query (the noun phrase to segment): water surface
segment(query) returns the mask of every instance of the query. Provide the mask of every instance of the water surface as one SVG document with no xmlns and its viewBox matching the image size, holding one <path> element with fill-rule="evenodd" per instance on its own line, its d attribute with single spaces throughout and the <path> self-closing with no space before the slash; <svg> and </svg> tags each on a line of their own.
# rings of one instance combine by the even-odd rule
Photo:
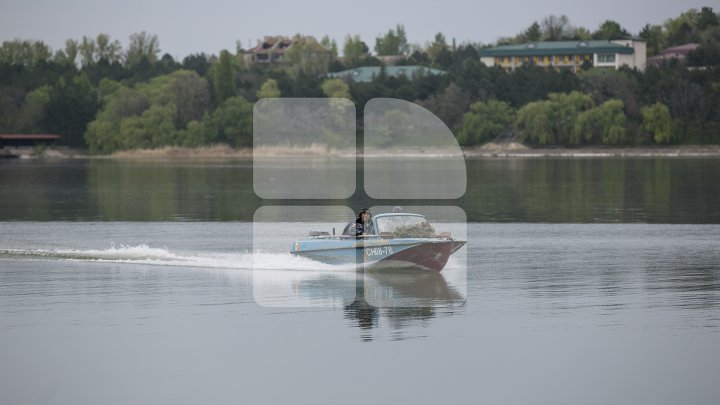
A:
<svg viewBox="0 0 720 405">
<path fill-rule="evenodd" d="M 543 159 L 520 158 L 467 159 L 468 182 L 466 196 L 456 200 L 424 200 L 425 205 L 455 205 L 464 209 L 470 222 L 629 223 L 720 223 L 720 159 L 678 158 L 613 158 L 591 159 L 555 158 Z M 172 221 L 177 220 L 250 221 L 256 209 L 266 203 L 253 193 L 252 160 L 212 161 L 208 162 L 80 160 L 15 161 L 1 160 L 0 168 L 0 220 Z M 347 200 L 309 200 L 304 203 L 342 205 L 354 208 L 377 205 L 414 205 L 414 200 L 369 200 L 361 187 L 364 182 L 359 169 L 355 194 Z M 331 184 L 347 176 L 334 179 L 330 173 L 327 181 Z M 289 204 L 286 200 L 273 203 Z"/>
<path fill-rule="evenodd" d="M 585 404 L 715 404 L 720 391 L 720 159 L 469 159 L 467 195 L 457 200 L 370 200 L 358 189 L 349 200 L 261 200 L 253 194 L 251 161 L 171 162 L 135 162 L 103 160 L 0 161 L 0 404 L 27 404 L 366 403 Z M 333 268 L 288 255 L 292 241 L 307 231 L 300 223 L 257 228 L 250 222 L 261 205 L 344 205 L 348 206 L 445 205 L 460 207 L 468 215 L 466 261 L 453 259 L 441 274 L 376 274 Z M 253 251 L 253 239 L 272 242 L 270 250 Z M 258 292 L 272 291 L 271 299 L 258 299 Z"/>
<path fill-rule="evenodd" d="M 452 267 L 431 279 L 373 277 L 352 272 L 340 274 L 299 261 L 285 252 L 266 252 L 259 256 L 250 253 L 251 224 L 240 222 L 8 222 L 0 223 L 0 396 L 4 403 L 82 404 L 177 403 L 436 403 L 440 402 L 525 404 L 529 403 L 712 404 L 720 395 L 716 382 L 720 376 L 720 228 L 716 225 L 582 224 L 469 224 L 467 291 L 459 288 Z M 263 307 L 254 300 L 253 283 L 285 283 L 289 296 L 327 303 L 337 281 L 356 278 L 358 295 L 349 303 L 341 298 L 323 307 Z M 427 292 L 427 286 L 448 291 L 464 301 L 403 308 L 379 308 L 367 304 L 365 293 L 414 298 Z"/>
</svg>

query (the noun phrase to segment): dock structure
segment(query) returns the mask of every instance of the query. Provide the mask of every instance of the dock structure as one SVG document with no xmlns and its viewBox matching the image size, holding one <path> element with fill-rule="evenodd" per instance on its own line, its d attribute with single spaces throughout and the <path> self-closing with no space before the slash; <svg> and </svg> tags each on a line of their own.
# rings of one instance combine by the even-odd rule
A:
<svg viewBox="0 0 720 405">
<path fill-rule="evenodd" d="M 55 134 L 0 134 L 0 157 L 6 157 L 10 158 L 15 157 L 19 157 L 32 154 L 35 147 L 55 147 L 62 136 Z"/>
</svg>

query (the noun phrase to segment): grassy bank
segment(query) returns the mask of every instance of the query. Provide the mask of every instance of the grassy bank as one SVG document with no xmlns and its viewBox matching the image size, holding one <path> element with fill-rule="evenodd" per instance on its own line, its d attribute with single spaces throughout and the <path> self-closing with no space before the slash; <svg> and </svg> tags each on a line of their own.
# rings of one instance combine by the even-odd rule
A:
<svg viewBox="0 0 720 405">
<path fill-rule="evenodd" d="M 605 157 L 720 157 L 720 145 L 690 145 L 656 146 L 612 147 L 595 146 L 570 148 L 566 147 L 555 147 L 551 148 L 531 147 L 518 143 L 489 143 L 479 147 L 469 147 L 463 148 L 463 153 L 466 158 L 516 157 L 521 158 L 552 157 L 573 157 L 582 158 Z"/>
<path fill-rule="evenodd" d="M 155 149 L 140 149 L 121 151 L 108 155 L 88 155 L 84 150 L 62 148 L 37 150 L 27 148 L 13 150 L 5 149 L 1 151 L 4 157 L 35 158 L 81 158 L 131 160 L 174 160 L 251 159 L 252 155 L 271 158 L 279 157 L 318 156 L 348 157 L 354 155 L 353 150 L 344 150 L 328 149 L 319 145 L 304 147 L 277 146 L 273 147 L 245 148 L 236 149 L 225 145 L 214 145 L 194 148 L 176 147 L 167 147 Z M 599 146 L 570 148 L 566 147 L 556 147 L 550 148 L 532 147 L 511 141 L 510 143 L 489 143 L 482 146 L 462 147 L 464 158 L 529 158 L 552 157 L 585 158 L 626 157 L 720 157 L 720 145 L 685 145 L 663 146 L 621 147 L 603 147 Z M 418 157 L 437 156 L 447 156 L 452 150 L 438 150 L 427 148 L 408 149 L 396 150 L 372 151 L 368 157 L 383 156 L 389 154 Z M 364 151 L 360 149 L 356 152 L 361 155 Z"/>
</svg>

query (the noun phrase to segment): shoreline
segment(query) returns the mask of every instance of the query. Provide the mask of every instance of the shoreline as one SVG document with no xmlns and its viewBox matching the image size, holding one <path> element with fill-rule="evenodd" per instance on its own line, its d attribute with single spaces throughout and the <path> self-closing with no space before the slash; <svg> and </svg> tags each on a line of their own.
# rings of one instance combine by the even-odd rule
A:
<svg viewBox="0 0 720 405">
<path fill-rule="evenodd" d="M 513 149 L 472 147 L 463 149 L 464 158 L 541 158 L 545 157 L 552 158 L 666 158 L 685 157 L 689 158 L 696 157 L 720 157 L 720 145 L 679 145 L 675 146 L 657 146 L 649 147 L 645 146 L 631 147 L 601 147 L 597 146 L 572 148 L 563 147 L 553 148 L 533 148 Z"/>
<path fill-rule="evenodd" d="M 518 158 L 697 158 L 720 158 L 720 145 L 685 145 L 663 146 L 613 147 L 596 146 L 572 148 L 567 147 L 547 148 L 533 148 L 517 143 L 508 144 L 487 144 L 482 146 L 462 147 L 463 158 L 468 159 Z M 144 149 L 120 151 L 109 155 L 90 155 L 84 150 L 66 148 L 46 149 L 40 156 L 32 149 L 0 149 L 0 157 L 18 159 L 98 159 L 121 160 L 178 160 L 182 159 L 199 160 L 245 160 L 253 158 L 253 148 L 234 148 L 224 145 L 217 145 L 196 148 L 176 147 L 168 147 L 156 149 Z M 329 151 L 316 148 L 288 148 L 282 147 L 274 149 L 263 149 L 261 156 L 271 158 L 310 156 L 325 157 L 329 156 L 346 158 L 352 155 L 345 151 Z M 407 157 L 425 157 L 430 154 L 438 158 L 451 156 L 447 153 L 419 148 L 403 150 L 399 155 Z M 367 158 L 382 157 L 382 153 L 378 154 L 374 153 Z M 362 156 L 364 152 L 360 148 L 357 155 Z"/>
</svg>

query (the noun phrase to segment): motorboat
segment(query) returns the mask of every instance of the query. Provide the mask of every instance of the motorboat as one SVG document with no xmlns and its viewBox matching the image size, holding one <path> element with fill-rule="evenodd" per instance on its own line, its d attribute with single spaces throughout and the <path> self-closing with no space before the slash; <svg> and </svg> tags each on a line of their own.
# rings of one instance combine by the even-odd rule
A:
<svg viewBox="0 0 720 405">
<path fill-rule="evenodd" d="M 423 215 L 411 213 L 385 213 L 376 215 L 373 219 L 378 235 L 332 235 L 328 232 L 312 231 L 306 239 L 295 241 L 291 249 L 290 254 L 304 257 L 324 263 L 341 265 L 356 264 L 368 269 L 422 269 L 440 272 L 446 265 L 450 256 L 465 245 L 466 241 L 455 240 L 449 232 L 436 233 L 434 229 L 427 221 Z"/>
</svg>

